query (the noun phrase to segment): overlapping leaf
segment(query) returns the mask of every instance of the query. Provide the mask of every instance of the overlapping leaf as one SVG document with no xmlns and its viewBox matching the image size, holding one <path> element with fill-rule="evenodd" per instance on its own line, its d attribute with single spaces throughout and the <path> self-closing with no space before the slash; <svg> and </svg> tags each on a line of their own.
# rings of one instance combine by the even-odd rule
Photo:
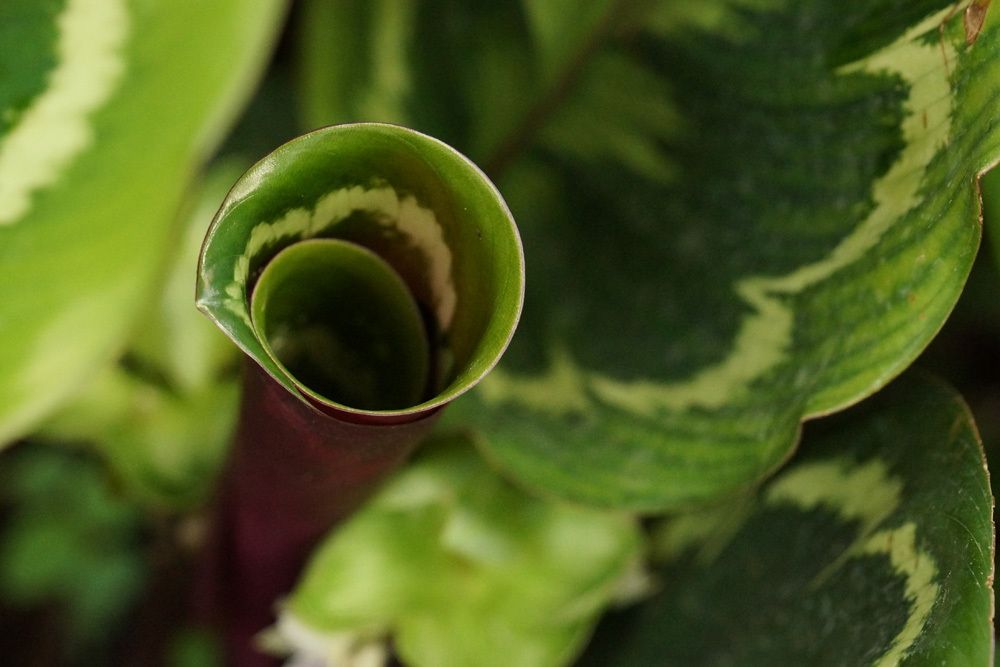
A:
<svg viewBox="0 0 1000 667">
<path fill-rule="evenodd" d="M 992 10 L 981 27 L 961 4 L 941 0 L 864 2 L 745 0 L 658 3 L 594 1 L 563 12 L 532 1 L 479 13 L 442 0 L 394 12 L 390 1 L 371 11 L 313 1 L 311 19 L 330 26 L 352 11 L 360 44 L 359 67 L 334 81 L 307 67 L 309 119 L 330 121 L 381 113 L 442 135 L 491 169 L 521 226 L 531 275 L 520 333 L 501 367 L 452 415 L 483 427 L 489 456 L 528 484 L 590 502 L 652 510 L 698 501 L 753 484 L 788 458 L 802 419 L 840 409 L 877 390 L 910 363 L 937 331 L 958 297 L 980 239 L 975 178 L 1000 154 L 1000 135 L 994 130 L 1000 79 L 1000 21 Z"/>
<path fill-rule="evenodd" d="M 653 665 L 987 665 L 991 652 L 993 547 L 992 502 L 982 449 L 968 410 L 953 391 L 927 378 L 908 376 L 862 406 L 809 431 L 798 458 L 752 497 L 669 521 L 660 538 L 663 591 L 636 609 L 609 619 L 598 632 L 583 665 L 626 667 Z"/>
<path fill-rule="evenodd" d="M 640 533 L 634 517 L 534 498 L 509 484 L 483 462 L 466 437 L 449 436 L 430 442 L 415 463 L 395 477 L 375 499 L 319 547 L 292 596 L 288 598 L 271 642 L 302 661 L 329 664 L 377 664 L 389 639 L 405 663 L 416 667 L 505 666 L 540 667 L 564 665 L 579 652 L 603 608 L 641 576 L 639 569 Z"/>
<path fill-rule="evenodd" d="M 249 3 L 231 0 L 209 3 L 196 1 L 127 3 L 123 0 L 13 0 L 0 8 L 0 259 L 0 444 L 19 436 L 85 380 L 88 373 L 118 352 L 160 269 L 171 240 L 171 227 L 180 197 L 196 165 L 217 142 L 252 85 L 279 27 L 283 3 L 273 0 Z"/>
</svg>

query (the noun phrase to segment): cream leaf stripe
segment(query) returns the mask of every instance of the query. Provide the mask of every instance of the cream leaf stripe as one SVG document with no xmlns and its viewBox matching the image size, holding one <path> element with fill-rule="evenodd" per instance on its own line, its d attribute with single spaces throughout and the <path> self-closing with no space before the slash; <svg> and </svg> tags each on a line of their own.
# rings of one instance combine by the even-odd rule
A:
<svg viewBox="0 0 1000 667">
<path fill-rule="evenodd" d="M 921 635 L 941 588 L 935 581 L 940 573 L 932 556 L 918 547 L 916 537 L 917 527 L 911 520 L 897 527 L 874 531 L 880 524 L 898 509 L 901 503 L 903 488 L 901 481 L 891 476 L 884 463 L 876 459 L 859 465 L 846 461 L 823 461 L 800 466 L 776 480 L 767 491 L 768 504 L 790 504 L 805 511 L 820 506 L 830 508 L 846 521 L 859 521 L 859 539 L 815 579 L 814 586 L 822 583 L 848 559 L 868 555 L 885 555 L 892 570 L 904 579 L 905 600 L 909 607 L 906 622 L 893 639 L 887 652 L 874 663 L 874 667 L 890 667 L 899 664 Z"/>
<path fill-rule="evenodd" d="M 700 370 L 690 378 L 677 382 L 625 381 L 580 369 L 565 350 L 558 350 L 553 366 L 542 376 L 519 376 L 497 369 L 481 385 L 481 394 L 486 401 L 526 403 L 525 395 L 543 399 L 530 404 L 533 408 L 559 414 L 575 411 L 590 405 L 591 393 L 605 403 L 633 413 L 649 416 L 665 411 L 697 407 L 713 409 L 729 403 L 787 356 L 794 329 L 794 311 L 785 303 L 787 297 L 800 293 L 862 258 L 898 220 L 920 202 L 919 194 L 926 168 L 951 131 L 952 97 L 945 60 L 955 61 L 955 48 L 949 43 L 922 39 L 935 32 L 954 10 L 950 7 L 927 17 L 885 48 L 838 71 L 841 75 L 863 71 L 875 73 L 893 72 L 902 77 L 910 88 L 901 129 L 905 145 L 894 165 L 871 188 L 875 205 L 870 214 L 825 257 L 781 277 L 752 276 L 738 281 L 734 288 L 740 299 L 751 306 L 754 312 L 742 321 L 729 354 L 720 362 Z M 565 380 L 572 375 L 583 379 L 584 383 L 568 388 Z"/>
<path fill-rule="evenodd" d="M 375 217 L 386 230 L 400 234 L 408 245 L 420 253 L 427 267 L 429 287 L 434 301 L 432 305 L 440 328 L 445 332 L 450 329 L 457 302 L 457 294 L 452 275 L 452 253 L 444 237 L 444 231 L 433 210 L 422 206 L 411 194 L 401 195 L 389 185 L 369 188 L 357 185 L 330 191 L 320 198 L 312 209 L 292 208 L 275 221 L 258 223 L 251 231 L 243 252 L 234 264 L 232 282 L 226 286 L 224 306 L 251 328 L 246 289 L 252 259 L 266 247 L 284 239 L 304 239 L 314 237 L 334 227 L 355 212 L 364 212 Z"/>
<path fill-rule="evenodd" d="M 10 225 L 24 218 L 31 209 L 33 194 L 55 183 L 76 157 L 92 144 L 95 135 L 87 117 L 107 102 L 119 84 L 125 69 L 122 51 L 129 33 L 129 16 L 123 0 L 68 0 L 67 6 L 56 20 L 58 31 L 56 47 L 57 64 L 49 75 L 46 89 L 36 97 L 10 132 L 0 140 L 0 226 Z"/>
</svg>

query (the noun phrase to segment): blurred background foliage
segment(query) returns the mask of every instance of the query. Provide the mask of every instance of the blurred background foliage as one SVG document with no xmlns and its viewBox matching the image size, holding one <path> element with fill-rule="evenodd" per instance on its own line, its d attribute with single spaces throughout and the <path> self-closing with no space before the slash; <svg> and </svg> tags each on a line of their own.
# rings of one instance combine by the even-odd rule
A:
<svg viewBox="0 0 1000 667">
<path fill-rule="evenodd" d="M 0 454 L 0 654 L 11 664 L 129 664 L 154 664 L 136 657 L 135 639 L 167 620 L 136 613 L 139 601 L 183 581 L 197 535 L 199 517 L 223 458 L 237 400 L 238 362 L 232 347 L 192 307 L 194 260 L 203 232 L 228 187 L 248 165 L 280 143 L 317 126 L 357 120 L 379 120 L 407 125 L 452 143 L 499 179 L 500 189 L 513 204 L 560 208 L 559 192 L 548 184 L 546 162 L 531 156 L 512 167 L 530 143 L 543 154 L 594 165 L 610 160 L 650 182 L 669 178 L 672 168 L 654 147 L 677 128 L 664 84 L 613 53 L 603 54 L 586 74 L 569 66 L 608 21 L 610 1 L 578 4 L 570 0 L 527 3 L 528 11 L 512 11 L 513 3 L 423 2 L 376 0 L 366 3 L 306 0 L 295 3 L 273 60 L 256 95 L 188 198 L 175 229 L 176 258 L 163 283 L 163 294 L 143 317 L 124 356 L 94 376 L 80 398 L 47 421 L 37 433 Z M 993 467 L 1000 465 L 1000 172 L 984 179 L 986 234 L 967 286 L 950 319 L 916 364 L 950 381 L 971 405 Z M 161 650 L 179 667 L 218 664 L 218 656 L 208 639 L 180 629 L 148 650 Z M 577 104 L 559 105 L 572 88 Z M 523 48 L 526 33 L 537 48 Z M 609 22 L 627 31 L 628 23 Z"/>
</svg>

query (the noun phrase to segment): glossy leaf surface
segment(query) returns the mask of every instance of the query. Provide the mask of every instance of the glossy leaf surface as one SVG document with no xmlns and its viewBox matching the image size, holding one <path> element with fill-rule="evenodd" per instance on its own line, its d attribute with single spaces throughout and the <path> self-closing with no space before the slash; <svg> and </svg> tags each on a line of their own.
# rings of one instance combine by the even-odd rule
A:
<svg viewBox="0 0 1000 667">
<path fill-rule="evenodd" d="M 965 4 L 945 0 L 845 2 L 827 0 L 712 0 L 704 2 L 609 2 L 504 4 L 484 12 L 455 2 L 383 3 L 335 3 L 313 0 L 307 37 L 339 23 L 363 34 L 316 49 L 304 69 L 308 118 L 387 117 L 431 130 L 480 161 L 495 178 L 520 223 L 532 272 L 520 334 L 502 364 L 453 418 L 473 421 L 483 432 L 489 457 L 532 486 L 594 503 L 652 510 L 681 506 L 754 484 L 789 457 L 802 419 L 841 409 L 876 391 L 909 364 L 935 334 L 957 299 L 979 243 L 976 176 L 1000 155 L 995 122 L 1000 73 L 1000 22 L 994 7 L 978 31 L 966 32 Z M 324 78 L 320 59 L 357 48 L 357 68 Z"/>
<path fill-rule="evenodd" d="M 199 162 L 214 148 L 253 85 L 280 24 L 283 3 L 273 0 L 249 3 L 232 0 L 208 3 L 192 0 L 131 3 L 124 0 L 12 0 L 0 9 L 0 294 L 0 443 L 16 438 L 84 382 L 88 374 L 118 353 L 163 265 L 182 193 Z"/>
<path fill-rule="evenodd" d="M 642 667 L 649 665 L 944 665 L 987 665 L 991 654 L 993 549 L 992 500 L 981 444 L 967 409 L 956 394 L 937 382 L 911 374 L 859 407 L 808 429 L 799 455 L 754 496 L 669 521 L 659 536 L 662 591 L 634 611 L 610 618 L 599 631 L 583 666 Z"/>
<path fill-rule="evenodd" d="M 234 186 L 208 232 L 199 267 L 198 305 L 258 364 L 296 396 L 306 395 L 338 411 L 363 416 L 413 416 L 432 411 L 467 390 L 492 368 L 508 343 L 520 313 L 524 282 L 520 240 L 507 207 L 491 183 L 471 162 L 441 142 L 405 128 L 381 124 L 358 124 L 323 128 L 283 145 L 248 171 Z M 376 352 L 378 335 L 392 337 L 413 330 L 411 308 L 384 289 L 394 279 L 371 269 L 361 283 L 381 286 L 389 317 L 405 325 L 401 330 L 348 336 L 356 342 L 340 360 L 388 378 L 402 374 L 404 385 L 422 374 L 428 377 L 415 396 L 387 407 L 375 396 L 368 406 L 343 402 L 292 375 L 266 343 L 269 339 L 254 289 L 266 297 L 273 292 L 272 278 L 292 275 L 285 269 L 271 271 L 285 250 L 314 239 L 337 239 L 331 247 L 357 246 L 390 266 L 422 314 L 424 331 L 410 346 L 427 348 L 426 371 L 412 366 L 413 354 L 403 354 L 393 362 L 364 356 Z M 283 297 L 295 303 L 268 307 L 286 310 L 288 326 L 310 328 L 309 321 L 292 322 L 309 298 L 322 310 L 321 296 L 309 297 L 309 289 L 326 283 L 303 261 L 294 272 L 303 284 L 296 287 L 292 279 Z M 343 321 L 359 318 L 370 320 L 357 331 L 372 327 L 380 317 L 371 306 L 345 294 L 324 306 L 330 308 L 322 335 L 329 341 L 341 335 L 333 330 Z M 320 267 L 333 259 L 314 256 Z M 406 362 L 395 371 L 390 368 L 395 362 Z M 396 342 L 397 352 L 408 344 Z M 316 368 L 312 361 L 301 368 Z"/>
</svg>

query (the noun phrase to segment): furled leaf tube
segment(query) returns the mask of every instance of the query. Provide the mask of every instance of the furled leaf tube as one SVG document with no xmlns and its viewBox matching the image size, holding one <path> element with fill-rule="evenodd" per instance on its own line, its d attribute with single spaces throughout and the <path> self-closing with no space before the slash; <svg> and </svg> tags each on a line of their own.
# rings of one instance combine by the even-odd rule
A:
<svg viewBox="0 0 1000 667">
<path fill-rule="evenodd" d="M 253 635 L 271 622 L 275 600 L 290 589 L 310 547 L 335 523 L 354 510 L 429 432 L 441 408 L 474 385 L 494 366 L 510 340 L 522 307 L 524 270 L 520 240 L 509 211 L 494 186 L 470 161 L 438 141 L 408 129 L 382 124 L 356 124 L 320 129 L 283 145 L 248 171 L 234 186 L 210 227 L 199 262 L 197 304 L 248 356 L 241 412 L 230 461 L 222 484 L 215 525 L 199 590 L 202 604 L 225 629 L 230 665 L 268 664 L 253 648 Z"/>
</svg>

